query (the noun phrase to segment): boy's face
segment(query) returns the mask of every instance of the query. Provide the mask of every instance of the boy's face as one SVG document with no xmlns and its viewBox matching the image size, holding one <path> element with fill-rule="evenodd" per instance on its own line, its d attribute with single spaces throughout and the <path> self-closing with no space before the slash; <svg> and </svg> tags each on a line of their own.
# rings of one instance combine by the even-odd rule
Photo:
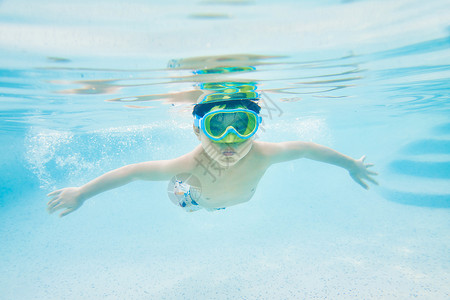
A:
<svg viewBox="0 0 450 300">
<path fill-rule="evenodd" d="M 205 152 L 213 159 L 223 167 L 229 167 L 234 165 L 247 155 L 253 144 L 253 137 L 258 127 L 258 118 L 254 112 L 250 112 L 245 106 L 239 106 L 234 109 L 225 110 L 224 106 L 219 105 L 212 108 L 205 116 L 202 120 L 202 130 L 194 126 L 194 129 L 200 141 Z M 244 135 L 248 135 L 247 139 Z"/>
<path fill-rule="evenodd" d="M 253 140 L 254 139 L 250 138 L 241 142 L 229 143 L 219 143 L 215 142 L 210 139 L 201 131 L 196 131 L 203 148 L 208 155 L 223 167 L 230 167 L 234 165 L 247 155 L 251 148 L 253 144 Z"/>
</svg>

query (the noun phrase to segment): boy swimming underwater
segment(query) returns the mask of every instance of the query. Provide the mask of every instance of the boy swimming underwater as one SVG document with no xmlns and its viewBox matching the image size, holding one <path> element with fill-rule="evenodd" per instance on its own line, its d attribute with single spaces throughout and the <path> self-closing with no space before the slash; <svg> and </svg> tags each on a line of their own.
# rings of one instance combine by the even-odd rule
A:
<svg viewBox="0 0 450 300">
<path fill-rule="evenodd" d="M 128 165 L 109 172 L 80 187 L 71 187 L 60 189 L 47 195 L 51 198 L 46 209 L 51 213 L 62 209 L 60 216 L 64 216 L 76 210 L 88 199 L 100 193 L 129 183 L 136 180 L 168 181 L 178 174 L 189 174 L 201 183 L 201 192 L 195 193 L 185 181 L 176 180 L 173 193 L 180 199 L 178 204 L 189 212 L 200 209 L 215 210 L 246 202 L 251 199 L 260 180 L 270 165 L 301 158 L 306 158 L 335 165 L 346 169 L 354 180 L 364 188 L 368 189 L 367 181 L 378 184 L 371 176 L 378 174 L 367 169 L 374 164 L 365 164 L 365 155 L 357 160 L 342 154 L 334 150 L 314 143 L 301 141 L 274 143 L 253 140 L 261 122 L 260 109 L 256 99 L 247 99 L 239 100 L 201 103 L 194 106 L 194 131 L 201 143 L 192 151 L 175 159 L 156 161 L 151 161 Z M 213 162 L 221 175 L 213 178 L 205 170 L 205 161 Z"/>
</svg>

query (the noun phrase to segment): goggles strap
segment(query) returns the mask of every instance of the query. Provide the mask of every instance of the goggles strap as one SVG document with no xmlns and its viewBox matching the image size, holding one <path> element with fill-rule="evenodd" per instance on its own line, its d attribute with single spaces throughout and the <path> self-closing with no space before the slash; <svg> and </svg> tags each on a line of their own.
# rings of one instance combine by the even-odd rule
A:
<svg viewBox="0 0 450 300">
<path fill-rule="evenodd" d="M 195 115 L 194 120 L 194 126 L 200 128 L 200 123 L 202 122 L 200 122 L 202 118 L 201 118 L 197 115 Z"/>
</svg>

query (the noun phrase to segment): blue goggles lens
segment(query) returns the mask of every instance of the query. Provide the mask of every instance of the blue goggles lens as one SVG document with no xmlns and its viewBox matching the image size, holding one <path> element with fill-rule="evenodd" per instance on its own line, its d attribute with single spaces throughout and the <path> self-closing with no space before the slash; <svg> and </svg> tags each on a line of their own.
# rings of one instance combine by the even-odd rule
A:
<svg viewBox="0 0 450 300">
<path fill-rule="evenodd" d="M 245 109 L 224 109 L 222 110 L 212 111 L 200 118 L 196 116 L 195 121 L 195 125 L 201 128 L 207 137 L 214 141 L 218 142 L 224 140 L 231 132 L 238 138 L 228 142 L 236 142 L 248 139 L 255 134 L 261 122 L 261 117 L 259 116 L 253 111 Z"/>
</svg>

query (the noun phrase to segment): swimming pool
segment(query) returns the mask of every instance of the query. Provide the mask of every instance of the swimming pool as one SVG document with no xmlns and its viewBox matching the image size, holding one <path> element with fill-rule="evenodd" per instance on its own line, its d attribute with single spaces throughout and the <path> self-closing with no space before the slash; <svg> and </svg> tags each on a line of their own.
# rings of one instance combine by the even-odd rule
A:
<svg viewBox="0 0 450 300">
<path fill-rule="evenodd" d="M 450 263 L 449 106 L 450 43 L 446 1 L 316 1 L 312 3 L 292 1 L 208 1 L 151 3 L 147 1 L 74 1 L 64 4 L 49 0 L 36 2 L 0 0 L 0 103 L 1 107 L 0 238 L 0 299 L 345 299 L 444 299 L 449 298 Z M 251 201 L 222 211 L 186 213 L 169 202 L 166 182 L 137 182 L 93 198 L 79 210 L 63 219 L 46 214 L 46 194 L 55 188 L 80 185 L 107 171 L 134 162 L 172 158 L 192 150 L 198 143 L 192 129 L 192 103 L 199 91 L 198 83 L 206 80 L 199 71 L 221 66 L 247 68 L 226 74 L 227 79 L 254 83 L 269 106 L 258 139 L 270 141 L 301 140 L 318 142 L 357 158 L 364 154 L 376 164 L 380 185 L 365 192 L 339 168 L 303 160 L 273 166 L 265 175 Z"/>
</svg>

